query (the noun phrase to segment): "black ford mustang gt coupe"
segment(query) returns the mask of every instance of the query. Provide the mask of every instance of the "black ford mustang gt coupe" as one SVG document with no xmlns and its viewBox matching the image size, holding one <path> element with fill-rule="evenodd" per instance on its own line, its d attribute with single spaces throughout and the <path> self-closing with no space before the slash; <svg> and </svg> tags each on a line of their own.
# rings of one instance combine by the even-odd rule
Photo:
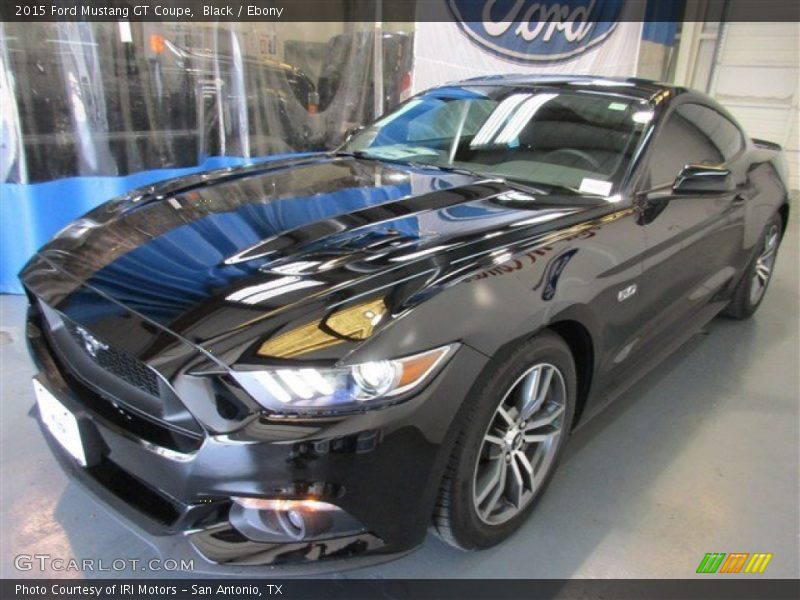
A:
<svg viewBox="0 0 800 600">
<path fill-rule="evenodd" d="M 788 215 L 786 168 L 779 146 L 748 138 L 731 115 L 709 98 L 693 91 L 636 79 L 508 77 L 473 79 L 424 92 L 353 136 L 335 152 L 304 155 L 168 181 L 107 202 L 65 228 L 33 257 L 20 275 L 30 298 L 27 338 L 40 371 L 34 382 L 42 431 L 62 465 L 155 545 L 202 555 L 212 571 L 223 566 L 382 560 L 421 545 L 431 520 L 443 539 L 465 550 L 491 546 L 521 527 L 549 482 L 569 434 L 720 312 L 739 319 L 752 315 L 764 297 Z"/>
</svg>

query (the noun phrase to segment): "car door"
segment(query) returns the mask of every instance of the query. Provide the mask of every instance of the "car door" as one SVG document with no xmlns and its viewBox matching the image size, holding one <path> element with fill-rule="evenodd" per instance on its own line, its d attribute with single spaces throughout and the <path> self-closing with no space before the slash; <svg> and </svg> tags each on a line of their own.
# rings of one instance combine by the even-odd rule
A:
<svg viewBox="0 0 800 600">
<path fill-rule="evenodd" d="M 647 246 L 640 289 L 643 306 L 651 318 L 641 336 L 643 345 L 660 345 L 668 337 L 681 334 L 681 324 L 686 324 L 713 301 L 738 272 L 736 268 L 742 245 L 741 206 L 744 175 L 737 167 L 738 160 L 744 149 L 744 141 L 739 128 L 717 111 L 705 105 L 688 102 L 679 105 L 667 116 L 655 138 L 649 154 L 643 190 L 637 196 Z M 713 165 L 731 169 L 739 189 L 731 192 L 675 193 L 673 183 L 683 167 L 690 164 Z"/>
</svg>

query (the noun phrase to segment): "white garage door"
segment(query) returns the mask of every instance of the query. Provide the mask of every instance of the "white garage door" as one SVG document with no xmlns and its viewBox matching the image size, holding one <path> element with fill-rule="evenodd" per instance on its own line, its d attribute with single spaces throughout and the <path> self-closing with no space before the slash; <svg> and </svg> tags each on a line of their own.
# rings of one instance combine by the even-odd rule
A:
<svg viewBox="0 0 800 600">
<path fill-rule="evenodd" d="M 772 23 L 732 22 L 723 26 L 708 92 L 731 111 L 751 136 L 779 143 L 785 148 L 790 169 L 791 185 L 792 189 L 800 189 L 800 135 L 798 131 L 800 87 L 800 23 Z"/>
</svg>

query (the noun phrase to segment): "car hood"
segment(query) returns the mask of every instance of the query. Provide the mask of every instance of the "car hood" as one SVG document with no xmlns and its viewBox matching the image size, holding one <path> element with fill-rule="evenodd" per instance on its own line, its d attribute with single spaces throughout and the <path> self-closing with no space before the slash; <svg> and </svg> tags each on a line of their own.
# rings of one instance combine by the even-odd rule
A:
<svg viewBox="0 0 800 600">
<path fill-rule="evenodd" d="M 456 272 L 466 274 L 480 262 L 465 258 L 485 255 L 496 232 L 518 223 L 545 224 L 604 205 L 602 200 L 574 196 L 528 195 L 501 181 L 483 179 L 469 174 L 328 155 L 315 155 L 190 176 L 139 190 L 105 204 L 66 228 L 33 259 L 20 276 L 29 290 L 88 327 L 109 330 L 109 305 L 120 306 L 150 324 L 169 331 L 231 365 L 258 343 L 263 357 L 335 359 L 341 351 L 306 346 L 301 353 L 289 351 L 279 341 L 264 349 L 263 342 L 306 327 L 320 328 L 319 315 L 338 313 L 339 323 L 348 319 L 346 306 L 354 304 L 375 315 L 406 310 L 429 295 L 433 279 L 439 282 Z M 352 342 L 363 341 L 388 322 L 350 324 L 346 338 Z"/>
</svg>

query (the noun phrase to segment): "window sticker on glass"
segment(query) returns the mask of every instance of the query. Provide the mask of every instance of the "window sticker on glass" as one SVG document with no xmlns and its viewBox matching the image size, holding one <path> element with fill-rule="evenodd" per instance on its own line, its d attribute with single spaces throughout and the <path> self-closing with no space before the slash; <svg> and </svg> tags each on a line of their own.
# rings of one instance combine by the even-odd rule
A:
<svg viewBox="0 0 800 600">
<path fill-rule="evenodd" d="M 595 194 L 604 196 L 608 196 L 610 194 L 612 187 L 612 182 L 594 179 L 592 178 L 583 178 L 580 185 L 579 190 L 582 193 Z"/>
<path fill-rule="evenodd" d="M 608 105 L 608 109 L 618 111 L 622 111 L 626 110 L 628 105 L 624 103 L 613 102 Z"/>
</svg>

